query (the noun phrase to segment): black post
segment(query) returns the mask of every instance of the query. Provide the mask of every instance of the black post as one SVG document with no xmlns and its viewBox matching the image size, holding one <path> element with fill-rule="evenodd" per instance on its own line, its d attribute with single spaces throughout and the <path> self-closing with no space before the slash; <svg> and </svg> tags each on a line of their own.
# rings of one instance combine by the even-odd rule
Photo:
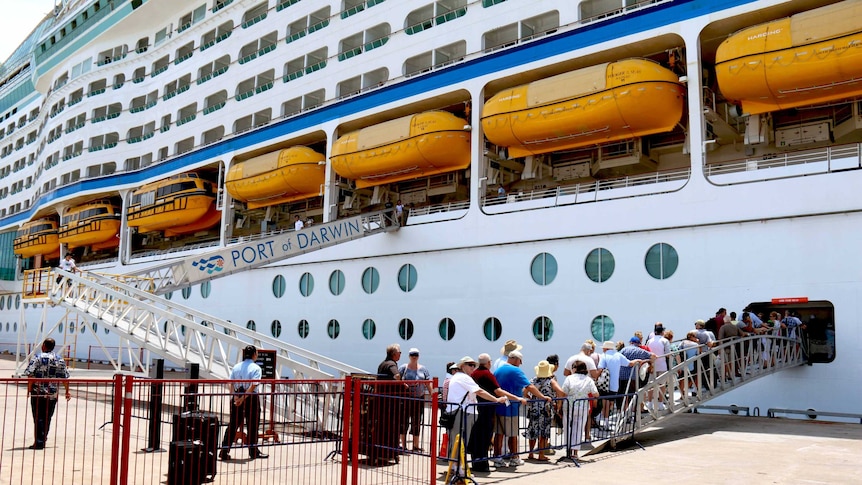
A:
<svg viewBox="0 0 862 485">
<path fill-rule="evenodd" d="M 149 413 L 148 434 L 148 447 L 142 450 L 146 452 L 164 452 L 165 450 L 160 448 L 161 428 L 161 419 L 163 399 L 163 384 L 160 382 L 155 382 L 151 384 L 151 397 L 148 408 Z M 150 373 L 152 378 L 160 380 L 164 378 L 164 359 L 156 359 Z"/>
<path fill-rule="evenodd" d="M 183 409 L 186 411 L 198 411 L 198 406 L 197 397 L 198 387 L 197 383 L 190 383 L 185 388 Z M 189 366 L 189 379 L 195 380 L 199 379 L 199 371 L 200 365 L 197 363 L 191 363 Z"/>
</svg>

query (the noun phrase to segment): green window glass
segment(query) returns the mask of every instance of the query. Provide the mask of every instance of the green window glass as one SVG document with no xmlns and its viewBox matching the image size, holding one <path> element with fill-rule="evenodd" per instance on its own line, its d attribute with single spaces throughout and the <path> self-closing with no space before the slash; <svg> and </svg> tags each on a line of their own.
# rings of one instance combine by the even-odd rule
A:
<svg viewBox="0 0 862 485">
<path fill-rule="evenodd" d="M 331 273 L 329 281 L 330 290 L 333 295 L 340 295 L 344 291 L 345 283 L 345 276 L 341 270 L 336 270 Z"/>
<path fill-rule="evenodd" d="M 613 339 L 615 329 L 613 320 L 609 317 L 605 315 L 599 315 L 592 320 L 591 327 L 591 333 L 593 338 L 598 344 L 600 347 L 602 342 Z"/>
<path fill-rule="evenodd" d="M 664 243 L 659 243 L 652 246 L 648 251 L 645 257 L 645 266 L 647 271 L 653 278 L 662 280 L 670 277 L 674 274 L 678 267 L 678 255 L 674 247 Z"/>
<path fill-rule="evenodd" d="M 328 322 L 327 327 L 327 332 L 328 336 L 332 339 L 337 339 L 340 333 L 340 325 L 338 321 L 333 319 Z"/>
<path fill-rule="evenodd" d="M 300 338 L 305 339 L 309 334 L 310 327 L 308 321 L 303 319 L 304 320 L 300 320 L 297 326 L 297 332 Z"/>
<path fill-rule="evenodd" d="M 380 280 L 378 271 L 374 267 L 370 267 L 365 269 L 362 276 L 362 285 L 363 289 L 367 294 L 371 294 L 375 292 L 379 285 Z"/>
<path fill-rule="evenodd" d="M 276 298 L 281 298 L 284 294 L 286 289 L 286 285 L 284 277 L 282 275 L 278 275 L 273 278 L 272 286 L 272 290 L 273 294 Z"/>
<path fill-rule="evenodd" d="M 612 276 L 615 268 L 615 261 L 613 255 L 606 249 L 602 248 L 598 248 L 591 251 L 588 255 L 585 262 L 585 271 L 588 277 L 593 281 L 599 283 L 606 281 Z"/>
<path fill-rule="evenodd" d="M 254 320 L 249 320 L 247 323 L 246 328 L 252 331 L 256 331 L 256 324 Z"/>
<path fill-rule="evenodd" d="M 314 279 L 311 274 L 306 272 L 301 276 L 299 284 L 300 293 L 305 297 L 310 296 L 313 291 L 314 287 Z"/>
<path fill-rule="evenodd" d="M 403 318 L 399 323 L 398 328 L 398 332 L 402 339 L 406 340 L 410 340 L 412 338 L 414 331 L 414 326 L 412 321 L 407 318 Z"/>
<path fill-rule="evenodd" d="M 555 278 L 557 274 L 557 263 L 555 257 L 548 253 L 541 253 L 534 258 L 531 263 L 531 275 L 534 282 L 543 286 L 550 284 Z"/>
<path fill-rule="evenodd" d="M 165 299 L 170 300 L 172 299 L 173 292 L 169 292 L 164 294 Z"/>
<path fill-rule="evenodd" d="M 201 294 L 202 298 L 207 299 L 211 292 L 211 283 L 210 281 L 206 281 L 201 284 L 200 289 Z"/>
<path fill-rule="evenodd" d="M 280 335 L 282 330 L 282 326 L 279 320 L 273 320 L 272 324 L 271 325 L 271 333 L 273 337 L 278 338 Z"/>
<path fill-rule="evenodd" d="M 368 340 L 373 339 L 376 334 L 376 326 L 375 322 L 371 319 L 365 319 L 362 325 L 362 333 L 364 338 Z"/>
<path fill-rule="evenodd" d="M 544 316 L 540 316 L 534 320 L 532 328 L 534 337 L 541 342 L 544 342 L 550 340 L 553 334 L 553 324 L 550 318 Z"/>
<path fill-rule="evenodd" d="M 443 318 L 439 323 L 438 327 L 438 331 L 441 338 L 446 341 L 451 341 L 455 334 L 455 325 L 454 321 L 450 318 Z"/>
<path fill-rule="evenodd" d="M 405 264 L 400 269 L 398 273 L 398 279 L 399 287 L 405 292 L 409 292 L 414 290 L 417 282 L 418 276 L 416 269 L 412 264 Z"/>
<path fill-rule="evenodd" d="M 182 298 L 188 300 L 191 294 L 191 287 L 187 287 L 182 289 Z"/>
<path fill-rule="evenodd" d="M 483 332 L 487 340 L 494 342 L 499 339 L 502 331 L 502 327 L 501 323 L 499 319 L 495 317 L 489 317 L 484 321 L 483 328 Z"/>
</svg>

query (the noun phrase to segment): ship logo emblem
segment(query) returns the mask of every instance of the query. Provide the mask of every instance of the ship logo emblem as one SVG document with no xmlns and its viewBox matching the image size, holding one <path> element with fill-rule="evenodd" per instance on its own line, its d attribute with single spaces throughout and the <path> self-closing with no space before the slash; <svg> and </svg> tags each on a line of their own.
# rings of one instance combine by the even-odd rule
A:
<svg viewBox="0 0 862 485">
<path fill-rule="evenodd" d="M 208 258 L 210 259 L 201 259 L 192 263 L 192 267 L 197 267 L 200 271 L 205 272 L 208 274 L 211 274 L 222 271 L 224 267 L 225 261 L 223 257 L 219 255 Z"/>
</svg>

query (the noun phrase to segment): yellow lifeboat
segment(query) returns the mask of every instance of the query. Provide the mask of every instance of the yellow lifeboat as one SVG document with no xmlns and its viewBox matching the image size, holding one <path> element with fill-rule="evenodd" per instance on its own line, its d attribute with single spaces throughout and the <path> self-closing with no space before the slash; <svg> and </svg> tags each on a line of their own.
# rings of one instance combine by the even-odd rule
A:
<svg viewBox="0 0 862 485">
<path fill-rule="evenodd" d="M 744 113 L 757 114 L 795 107 L 835 101 L 862 95 L 862 0 L 848 0 L 742 30 L 723 41 L 716 52 L 716 76 L 720 91 L 727 99 L 741 103 Z"/>
<path fill-rule="evenodd" d="M 244 202 L 252 209 L 291 202 L 319 195 L 321 186 L 325 179 L 325 160 L 325 156 L 305 146 L 296 146 L 282 150 L 269 153 L 235 164 L 229 169 L 225 185 L 227 190 L 234 199 Z"/>
<path fill-rule="evenodd" d="M 118 232 L 119 234 L 121 212 L 120 208 L 109 200 L 97 200 L 69 209 L 62 219 L 58 234 L 60 243 L 64 244 L 71 248 L 75 248 L 83 246 L 90 246 L 97 250 L 115 247 L 119 244 Z"/>
<path fill-rule="evenodd" d="M 515 158 L 611 142 L 629 138 L 671 131 L 683 115 L 685 88 L 673 72 L 648 59 L 629 59 L 580 69 L 502 91 L 491 98 L 485 103 L 482 115 L 482 124 L 486 138 L 498 146 L 507 147 L 510 158 Z"/>
<path fill-rule="evenodd" d="M 59 257 L 60 249 L 58 235 L 58 225 L 56 221 L 52 219 L 45 218 L 25 223 L 17 232 L 16 237 L 13 242 L 13 252 L 23 258 L 29 258 L 34 256 L 41 255 L 48 259 Z"/>
<path fill-rule="evenodd" d="M 470 135 L 467 121 L 446 111 L 429 111 L 385 122 L 346 134 L 334 142 L 330 159 L 333 170 L 340 176 L 354 180 L 358 188 L 373 186 L 453 171 L 470 167 Z"/>
<path fill-rule="evenodd" d="M 128 214 L 128 226 L 137 227 L 139 232 L 166 231 L 170 230 L 172 234 L 179 234 L 206 229 L 218 222 L 218 218 L 213 219 L 212 214 L 215 209 L 215 193 L 211 182 L 201 179 L 194 173 L 186 173 L 148 184 L 133 192 Z M 199 227 L 203 220 L 210 224 L 204 227 Z"/>
</svg>

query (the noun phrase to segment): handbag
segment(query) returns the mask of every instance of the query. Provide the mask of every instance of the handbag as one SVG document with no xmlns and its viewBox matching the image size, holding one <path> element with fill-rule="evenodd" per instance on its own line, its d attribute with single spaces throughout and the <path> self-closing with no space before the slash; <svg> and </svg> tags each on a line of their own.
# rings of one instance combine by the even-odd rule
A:
<svg viewBox="0 0 862 485">
<path fill-rule="evenodd" d="M 596 381 L 596 386 L 599 391 L 606 393 L 610 392 L 610 374 L 607 368 L 601 370 L 601 372 Z"/>
<path fill-rule="evenodd" d="M 444 428 L 448 430 L 452 429 L 455 423 L 456 418 L 461 410 L 461 406 L 469 393 L 465 393 L 465 394 L 458 406 L 453 411 L 449 411 L 445 408 L 440 411 L 439 421 L 439 425 Z"/>
</svg>

